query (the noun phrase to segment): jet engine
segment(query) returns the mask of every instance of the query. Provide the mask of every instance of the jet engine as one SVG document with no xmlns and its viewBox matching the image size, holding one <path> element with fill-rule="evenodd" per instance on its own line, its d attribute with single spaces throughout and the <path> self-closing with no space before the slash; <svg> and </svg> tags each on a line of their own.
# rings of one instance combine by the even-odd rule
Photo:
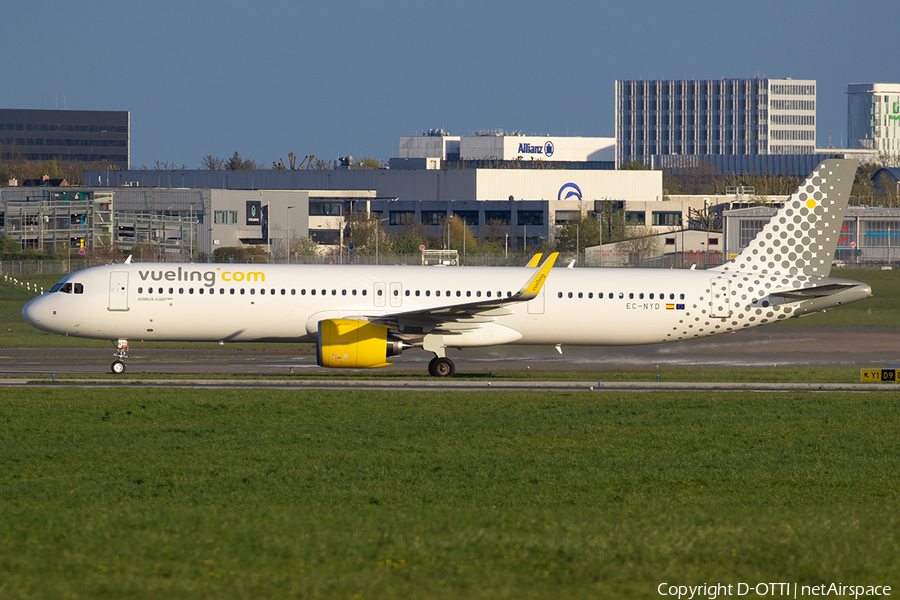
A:
<svg viewBox="0 0 900 600">
<path fill-rule="evenodd" d="M 333 368 L 373 368 L 391 366 L 386 361 L 387 357 L 401 354 L 404 344 L 398 339 L 389 339 L 389 326 L 359 320 L 347 319 L 327 319 L 319 322 L 318 327 L 317 362 L 319 366 Z"/>
</svg>

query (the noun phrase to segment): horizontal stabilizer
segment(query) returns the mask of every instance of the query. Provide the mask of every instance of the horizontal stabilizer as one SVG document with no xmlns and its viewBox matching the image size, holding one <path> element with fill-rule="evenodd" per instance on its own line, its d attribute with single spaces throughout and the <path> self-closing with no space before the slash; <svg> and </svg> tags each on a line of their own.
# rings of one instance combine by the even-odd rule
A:
<svg viewBox="0 0 900 600">
<path fill-rule="evenodd" d="M 779 297 L 791 301 L 823 297 L 829 296 L 854 287 L 858 284 L 852 283 L 835 283 L 826 285 L 773 292 L 769 296 Z"/>
</svg>

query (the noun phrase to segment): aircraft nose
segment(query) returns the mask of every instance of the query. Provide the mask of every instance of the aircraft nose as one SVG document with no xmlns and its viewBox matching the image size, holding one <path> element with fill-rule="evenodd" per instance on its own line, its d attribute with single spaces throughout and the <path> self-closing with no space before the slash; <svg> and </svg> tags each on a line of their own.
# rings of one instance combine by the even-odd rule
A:
<svg viewBox="0 0 900 600">
<path fill-rule="evenodd" d="M 37 297 L 28 302 L 23 308 L 22 313 L 23 319 L 30 325 L 37 328 L 41 328 L 40 322 L 46 317 L 46 304 L 43 300 L 43 297 Z"/>
</svg>

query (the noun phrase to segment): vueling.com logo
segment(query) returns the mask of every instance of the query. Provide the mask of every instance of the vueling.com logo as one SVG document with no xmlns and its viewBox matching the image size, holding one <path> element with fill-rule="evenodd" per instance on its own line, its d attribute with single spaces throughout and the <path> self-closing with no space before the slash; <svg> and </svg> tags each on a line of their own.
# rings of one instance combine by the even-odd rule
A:
<svg viewBox="0 0 900 600">
<path fill-rule="evenodd" d="M 223 282 L 265 282 L 265 273 L 261 272 L 225 271 L 217 267 L 215 271 L 190 271 L 178 266 L 177 270 L 138 271 L 139 277 L 144 281 L 194 282 L 202 283 L 205 287 L 211 287 L 215 285 L 217 273 Z"/>
</svg>

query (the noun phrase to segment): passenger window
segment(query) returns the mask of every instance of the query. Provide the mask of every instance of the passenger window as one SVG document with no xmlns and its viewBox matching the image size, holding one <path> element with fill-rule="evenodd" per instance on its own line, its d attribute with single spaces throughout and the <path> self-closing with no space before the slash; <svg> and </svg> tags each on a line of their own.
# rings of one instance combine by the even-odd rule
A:
<svg viewBox="0 0 900 600">
<path fill-rule="evenodd" d="M 644 293 L 639 293 L 639 299 L 644 299 Z"/>
<path fill-rule="evenodd" d="M 367 291 L 368 290 L 365 289 L 361 290 L 361 292 L 362 296 L 366 296 L 367 295 Z"/>
<path fill-rule="evenodd" d="M 561 292 L 562 291 L 558 292 L 558 298 L 562 298 L 563 297 L 563 293 Z"/>
<path fill-rule="evenodd" d="M 415 291 L 415 296 L 420 296 L 420 291 L 418 290 Z"/>
<path fill-rule="evenodd" d="M 486 294 L 487 297 L 491 297 L 491 291 L 487 291 Z"/>
<path fill-rule="evenodd" d="M 291 295 L 296 295 L 296 291 L 295 289 L 291 289 Z M 305 290 L 302 291 L 305 293 Z"/>
<path fill-rule="evenodd" d="M 198 293 L 202 295 L 203 293 L 204 295 L 204 289 L 202 288 L 198 288 Z M 171 292 L 171 287 L 170 289 L 170 294 Z"/>
<path fill-rule="evenodd" d="M 337 293 L 336 289 L 332 289 L 332 296 L 336 296 L 337 294 Z"/>
<path fill-rule="evenodd" d="M 438 297 L 440 297 L 441 293 L 440 290 L 436 290 L 435 292 L 435 296 Z"/>
<path fill-rule="evenodd" d="M 652 300 L 654 299 L 654 294 L 652 293 L 649 294 L 649 299 Z"/>
<path fill-rule="evenodd" d="M 568 298 L 572 299 L 571 298 L 573 297 L 573 293 L 572 292 L 568 292 Z"/>
<path fill-rule="evenodd" d="M 311 289 L 310 292 L 311 295 L 316 295 L 316 291 L 315 289 Z"/>
<path fill-rule="evenodd" d="M 593 298 L 593 293 L 591 292 L 588 293 L 588 298 L 591 299 Z"/>
<path fill-rule="evenodd" d="M 354 288 L 351 292 L 353 296 L 356 296 L 357 294 L 357 290 L 355 289 Z M 406 294 L 409 295 L 409 291 L 407 290 Z"/>
<path fill-rule="evenodd" d="M 158 288 L 158 294 L 163 294 L 164 292 L 162 287 Z"/>
<path fill-rule="evenodd" d="M 235 290 L 234 288 L 230 288 L 230 294 L 233 295 L 235 294 Z"/>
<path fill-rule="evenodd" d="M 471 297 L 471 291 L 466 291 L 466 295 L 467 297 Z"/>
<path fill-rule="evenodd" d="M 409 297 L 411 293 L 410 290 L 407 289 L 405 292 L 405 294 L 408 298 Z M 354 294 L 355 296 L 355 292 L 354 290 Z"/>
<path fill-rule="evenodd" d="M 398 297 L 399 295 L 399 290 L 395 289 L 393 291 L 393 295 L 394 297 Z M 344 291 L 344 295 L 346 295 L 346 291 Z"/>
<path fill-rule="evenodd" d="M 194 292 L 194 288 L 189 288 L 189 294 L 193 294 Z"/>
<path fill-rule="evenodd" d="M 226 294 L 225 293 L 225 289 L 224 288 L 220 288 L 219 290 L 219 294 L 222 295 Z"/>
<path fill-rule="evenodd" d="M 251 295 L 255 295 L 255 290 L 256 289 L 252 288 L 249 290 Z"/>
<path fill-rule="evenodd" d="M 347 295 L 347 290 L 345 289 L 342 290 L 342 295 L 345 296 Z"/>
<path fill-rule="evenodd" d="M 426 290 L 425 292 L 425 296 L 428 297 L 430 297 L 430 290 Z"/>
<path fill-rule="evenodd" d="M 264 288 L 260 290 L 260 294 L 263 295 L 265 295 L 265 290 Z"/>
<path fill-rule="evenodd" d="M 681 295 L 680 293 L 680 299 L 682 299 L 682 301 L 685 297 L 686 296 L 682 293 Z"/>
<path fill-rule="evenodd" d="M 461 297 L 461 291 L 457 290 L 456 292 L 456 296 L 459 297 Z"/>
<path fill-rule="evenodd" d="M 670 293 L 669 295 L 669 299 L 674 300 L 675 297 L 673 293 Z"/>
<path fill-rule="evenodd" d="M 270 292 L 271 295 L 275 295 L 276 294 L 276 290 L 275 289 L 271 289 Z"/>
<path fill-rule="evenodd" d="M 140 287 L 137 290 L 138 295 L 143 293 L 143 289 L 144 288 Z M 58 291 L 59 289 L 58 287 L 54 286 L 57 289 L 51 289 L 50 292 Z"/>
<path fill-rule="evenodd" d="M 581 292 L 578 293 L 578 298 L 581 299 L 583 299 L 583 293 Z"/>
<path fill-rule="evenodd" d="M 476 297 L 481 297 L 481 291 L 476 291 Z"/>
<path fill-rule="evenodd" d="M 629 299 L 634 299 L 634 295 L 633 293 L 629 293 Z"/>
</svg>

